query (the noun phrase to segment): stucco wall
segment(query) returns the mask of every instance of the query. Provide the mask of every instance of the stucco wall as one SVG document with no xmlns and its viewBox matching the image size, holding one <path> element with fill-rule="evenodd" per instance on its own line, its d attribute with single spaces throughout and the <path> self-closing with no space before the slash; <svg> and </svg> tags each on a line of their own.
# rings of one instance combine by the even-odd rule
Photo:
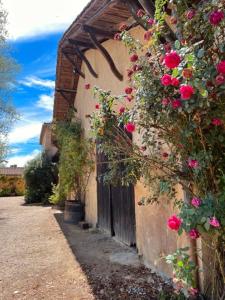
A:
<svg viewBox="0 0 225 300">
<path fill-rule="evenodd" d="M 167 218 L 173 213 L 172 204 L 168 204 L 165 198 L 161 200 L 161 205 L 141 206 L 137 204 L 140 199 L 146 192 L 142 183 L 138 183 L 135 188 L 136 230 L 137 246 L 139 254 L 142 256 L 145 263 L 152 266 L 159 271 L 170 276 L 172 271 L 161 257 L 175 250 L 178 243 L 182 245 L 185 244 L 185 238 L 177 240 L 177 234 L 172 232 L 168 232 L 167 225 Z M 99 77 L 97 79 L 92 76 L 83 62 L 82 69 L 86 76 L 85 80 L 80 77 L 78 85 L 78 89 L 75 101 L 75 106 L 78 112 L 78 115 L 82 120 L 86 136 L 88 136 L 90 127 L 89 120 L 86 116 L 94 111 L 96 102 L 93 99 L 92 90 L 84 90 L 85 83 L 90 83 L 91 87 L 97 86 L 103 89 L 111 90 L 113 94 L 118 95 L 124 92 L 124 88 L 128 85 L 127 76 L 127 70 L 129 67 L 129 54 L 122 42 L 110 40 L 103 44 L 112 57 L 118 69 L 124 76 L 124 82 L 119 81 L 112 73 L 106 61 L 98 50 L 88 50 L 85 54 Z M 93 173 L 89 181 L 86 202 L 86 220 L 96 226 L 97 218 L 97 200 L 96 173 Z M 143 29 L 137 28 L 132 30 L 134 35 L 142 40 L 143 34 Z M 134 135 L 134 141 L 139 138 Z"/>
</svg>

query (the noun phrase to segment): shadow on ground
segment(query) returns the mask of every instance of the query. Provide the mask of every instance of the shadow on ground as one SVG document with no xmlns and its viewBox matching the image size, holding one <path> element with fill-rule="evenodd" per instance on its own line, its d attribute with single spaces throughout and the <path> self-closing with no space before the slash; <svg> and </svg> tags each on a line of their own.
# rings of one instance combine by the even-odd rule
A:
<svg viewBox="0 0 225 300">
<path fill-rule="evenodd" d="M 75 260 L 78 261 L 82 269 L 86 276 L 90 286 L 91 286 L 96 300 L 114 300 L 127 299 L 146 300 L 159 299 L 158 295 L 162 290 L 166 292 L 171 290 L 169 283 L 165 284 L 160 277 L 150 270 L 145 268 L 140 262 L 137 254 L 135 250 L 119 243 L 110 237 L 96 230 L 81 230 L 78 226 L 64 223 L 62 213 L 55 213 L 54 215 L 74 255 Z"/>
</svg>

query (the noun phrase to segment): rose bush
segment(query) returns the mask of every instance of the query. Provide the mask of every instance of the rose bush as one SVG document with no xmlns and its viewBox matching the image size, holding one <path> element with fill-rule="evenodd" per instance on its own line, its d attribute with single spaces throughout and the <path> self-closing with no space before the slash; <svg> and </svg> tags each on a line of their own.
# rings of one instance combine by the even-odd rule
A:
<svg viewBox="0 0 225 300">
<path fill-rule="evenodd" d="M 118 174 L 119 167 L 123 161 L 123 170 L 120 175 L 124 184 L 134 183 L 144 176 L 146 185 L 150 187 L 148 198 L 140 200 L 139 204 L 158 202 L 161 195 L 167 194 L 170 199 L 176 203 L 179 213 L 168 220 L 168 227 L 180 233 L 185 232 L 193 240 L 201 238 L 203 242 L 210 250 L 213 264 L 209 268 L 212 280 L 212 299 L 220 299 L 224 292 L 221 287 L 225 282 L 225 212 L 225 132 L 224 128 L 225 114 L 225 40 L 224 1 L 186 1 L 176 0 L 167 1 L 155 0 L 156 9 L 154 21 L 146 14 L 137 14 L 151 33 L 146 36 L 144 46 L 134 39 L 126 29 L 119 33 L 121 41 L 127 46 L 132 59 L 130 59 L 129 85 L 125 90 L 125 95 L 114 97 L 108 92 L 95 90 L 101 105 L 100 110 L 93 114 L 92 125 L 96 138 L 101 140 L 100 150 L 104 152 L 109 158 L 109 172 L 105 175 L 109 181 L 114 179 Z M 121 128 L 125 128 L 130 133 L 138 131 L 142 145 L 132 143 Z M 176 185 L 181 185 L 188 196 L 187 201 L 179 201 L 176 197 Z M 177 38 L 171 42 L 171 30 L 165 20 L 171 20 L 177 26 L 173 33 Z M 194 279 L 188 280 L 183 277 L 186 287 L 188 291 L 196 289 Z M 126 101 L 133 101 L 133 107 L 128 109 Z M 188 268 L 178 276 L 181 281 L 182 276 L 188 272 Z M 124 107 L 123 111 L 115 108 L 119 105 Z M 191 267 L 188 276 L 193 276 Z M 137 55 L 141 49 L 143 55 Z M 163 153 L 169 154 L 164 157 Z"/>
</svg>

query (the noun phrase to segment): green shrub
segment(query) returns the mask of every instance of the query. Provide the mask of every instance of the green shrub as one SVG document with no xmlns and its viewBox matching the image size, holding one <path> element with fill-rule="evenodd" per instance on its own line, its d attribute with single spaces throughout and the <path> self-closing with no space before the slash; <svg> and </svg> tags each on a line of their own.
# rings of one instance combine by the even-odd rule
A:
<svg viewBox="0 0 225 300">
<path fill-rule="evenodd" d="M 50 194 L 51 196 L 53 184 L 56 184 L 57 180 L 56 171 L 56 167 L 47 157 L 45 153 L 41 153 L 43 154 L 39 155 L 32 160 L 28 162 L 25 168 L 24 176 L 25 180 L 25 202 L 28 204 L 33 203 L 37 203 L 48 204 L 48 201 Z"/>
</svg>

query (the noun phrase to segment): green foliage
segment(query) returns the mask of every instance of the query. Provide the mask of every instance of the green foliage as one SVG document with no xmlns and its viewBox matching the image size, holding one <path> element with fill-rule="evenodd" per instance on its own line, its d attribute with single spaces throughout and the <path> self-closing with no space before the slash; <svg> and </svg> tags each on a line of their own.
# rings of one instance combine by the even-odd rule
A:
<svg viewBox="0 0 225 300">
<path fill-rule="evenodd" d="M 76 200 L 83 200 L 85 196 L 85 192 L 88 181 L 90 174 L 93 170 L 93 146 L 92 142 L 88 140 L 83 136 L 83 132 L 82 128 L 81 123 L 75 116 L 70 122 L 59 122 L 55 124 L 55 133 L 60 153 L 59 166 L 58 165 L 59 173 L 59 184 L 54 189 L 54 194 L 50 197 L 50 202 L 55 203 L 62 202 L 65 200 L 69 193 L 74 193 Z"/>
<path fill-rule="evenodd" d="M 52 192 L 52 185 L 56 183 L 57 180 L 56 175 L 56 166 L 52 164 L 44 152 L 27 163 L 25 167 L 24 175 L 25 181 L 25 201 L 27 204 L 36 203 L 48 204 L 48 199 Z"/>
</svg>

